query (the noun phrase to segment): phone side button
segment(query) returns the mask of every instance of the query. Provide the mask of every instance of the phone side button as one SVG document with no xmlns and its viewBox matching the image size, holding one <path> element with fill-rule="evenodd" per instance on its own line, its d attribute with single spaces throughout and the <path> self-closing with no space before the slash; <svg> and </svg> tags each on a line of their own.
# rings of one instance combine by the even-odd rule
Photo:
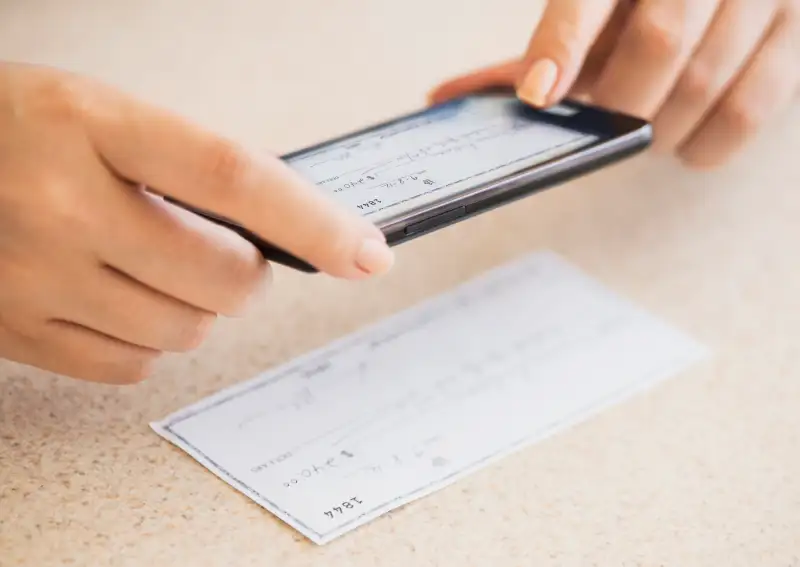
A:
<svg viewBox="0 0 800 567">
<path fill-rule="evenodd" d="M 451 209 L 421 221 L 408 225 L 405 229 L 405 234 L 408 235 L 418 234 L 450 223 L 466 215 L 466 206 L 461 206 L 454 209 Z"/>
</svg>

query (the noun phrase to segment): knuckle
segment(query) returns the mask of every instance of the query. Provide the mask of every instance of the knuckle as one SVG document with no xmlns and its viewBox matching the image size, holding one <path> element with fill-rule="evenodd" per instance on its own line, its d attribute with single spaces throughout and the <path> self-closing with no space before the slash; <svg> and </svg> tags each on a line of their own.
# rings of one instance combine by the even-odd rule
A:
<svg viewBox="0 0 800 567">
<path fill-rule="evenodd" d="M 26 115 L 31 115 L 58 122 L 73 122 L 83 120 L 88 104 L 88 94 L 79 81 L 69 76 L 59 75 L 46 75 L 38 79 L 25 93 L 23 110 Z"/>
<path fill-rule="evenodd" d="M 149 378 L 152 373 L 154 365 L 158 357 L 156 354 L 144 354 L 131 360 L 119 361 L 114 362 L 104 365 L 92 365 L 93 369 L 88 376 L 90 380 L 117 385 L 134 385 L 142 382 Z"/>
<path fill-rule="evenodd" d="M 762 121 L 757 105 L 753 104 L 743 96 L 734 93 L 722 102 L 720 108 L 720 115 L 723 122 L 732 134 L 742 135 L 751 133 L 759 127 Z"/>
<path fill-rule="evenodd" d="M 84 206 L 84 201 L 75 189 L 73 182 L 61 175 L 50 171 L 41 171 L 33 174 L 28 180 L 24 198 L 19 204 L 19 214 L 24 216 L 26 223 L 32 223 L 37 231 L 56 231 L 60 233 L 72 235 L 82 232 L 92 221 L 91 209 Z"/>
<path fill-rule="evenodd" d="M 272 270 L 270 265 L 266 262 L 258 251 L 254 249 L 248 254 L 235 253 L 225 254 L 222 261 L 229 285 L 229 297 L 224 308 L 224 312 L 231 313 L 239 312 L 242 308 L 254 294 L 268 285 L 272 277 Z"/>
<path fill-rule="evenodd" d="M 636 48 L 640 49 L 647 55 L 660 60 L 668 60 L 678 57 L 684 48 L 684 35 L 682 26 L 668 19 L 660 18 L 653 15 L 647 15 L 639 19 L 634 28 L 634 33 Z"/>
<path fill-rule="evenodd" d="M 45 238 L 57 236 L 57 240 L 50 242 L 49 245 L 64 245 L 82 241 L 98 222 L 98 218 L 91 215 L 93 207 L 86 207 L 84 199 L 74 190 L 73 183 L 60 176 L 41 171 L 33 173 L 15 187 L 14 196 L 6 200 L 0 199 L 0 209 L 6 209 L 2 221 L 5 235 L 12 248 L 19 248 L 21 244 L 45 243 Z M 0 234 L 0 246 L 4 243 Z"/>
<path fill-rule="evenodd" d="M 70 184 L 60 180 L 50 180 L 43 185 L 42 192 L 48 204 L 51 219 L 47 219 L 49 224 L 54 225 L 60 230 L 73 230 L 83 228 L 89 221 L 89 216 L 77 197 Z"/>
<path fill-rule="evenodd" d="M 684 100 L 705 105 L 711 102 L 715 96 L 716 86 L 716 82 L 709 68 L 705 65 L 696 61 L 692 61 L 687 67 L 677 87 L 677 92 L 679 97 Z"/>
<path fill-rule="evenodd" d="M 569 61 L 576 55 L 581 46 L 581 33 L 577 26 L 571 22 L 562 20 L 555 23 L 547 27 L 539 37 L 541 42 L 545 45 L 555 58 L 564 61 Z"/>
<path fill-rule="evenodd" d="M 74 189 L 73 184 L 53 172 L 43 170 L 28 172 L 14 184 L 14 190 L 8 192 L 0 201 L 0 205 L 8 214 L 4 214 L 3 223 L 7 232 L 11 233 L 31 235 L 45 234 L 55 232 L 72 236 L 79 234 L 91 221 L 91 216 Z"/>
<path fill-rule="evenodd" d="M 178 352 L 187 352 L 196 349 L 202 344 L 209 334 L 216 320 L 216 316 L 210 313 L 193 310 L 193 312 L 185 315 L 180 325 L 171 350 Z"/>
<path fill-rule="evenodd" d="M 210 185 L 224 188 L 240 184 L 246 178 L 252 167 L 252 160 L 244 150 L 233 142 L 223 139 L 216 139 L 209 143 L 205 153 L 204 160 L 206 171 L 213 183 Z"/>
<path fill-rule="evenodd" d="M 249 298 L 255 293 L 269 286 L 271 283 L 273 275 L 271 265 L 260 257 L 257 262 L 249 263 L 246 273 L 242 278 L 244 290 L 244 295 Z"/>
<path fill-rule="evenodd" d="M 234 282 L 245 287 L 252 285 L 258 280 L 263 259 L 255 248 L 248 245 L 241 247 L 238 246 L 229 248 L 227 252 L 221 256 L 222 269 L 226 270 Z"/>
<path fill-rule="evenodd" d="M 89 208 L 83 207 L 81 199 L 76 198 L 75 192 L 68 183 L 57 181 L 47 183 L 43 190 L 43 195 L 46 199 L 47 207 L 47 215 L 41 215 L 40 224 L 37 228 L 42 231 L 56 232 L 61 235 L 69 235 L 72 240 L 80 242 L 88 238 L 87 234 L 92 226 L 96 223 L 97 219 L 92 217 Z"/>
</svg>

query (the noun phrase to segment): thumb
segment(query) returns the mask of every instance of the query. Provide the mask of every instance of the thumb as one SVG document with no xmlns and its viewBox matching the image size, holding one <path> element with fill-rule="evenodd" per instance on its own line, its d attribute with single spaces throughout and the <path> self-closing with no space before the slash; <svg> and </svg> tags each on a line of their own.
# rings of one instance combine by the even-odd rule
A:
<svg viewBox="0 0 800 567">
<path fill-rule="evenodd" d="M 525 54 L 521 58 L 509 60 L 456 77 L 437 86 L 428 96 L 429 103 L 435 104 L 482 90 L 499 87 L 516 87 L 520 98 L 537 106 L 545 106 L 556 103 L 566 96 L 586 97 L 603 70 L 606 62 L 616 46 L 617 39 L 631 11 L 632 0 L 594 0 L 588 3 L 583 0 L 552 0 L 548 5 L 530 41 Z M 555 73 L 547 72 L 547 67 L 554 67 Z"/>
<path fill-rule="evenodd" d="M 545 107 L 558 102 L 573 89 L 591 49 L 610 20 L 618 4 L 618 0 L 551 0 L 547 5 L 540 21 L 531 38 L 524 58 L 528 68 L 517 86 L 517 94 L 523 100 L 537 107 Z"/>
</svg>

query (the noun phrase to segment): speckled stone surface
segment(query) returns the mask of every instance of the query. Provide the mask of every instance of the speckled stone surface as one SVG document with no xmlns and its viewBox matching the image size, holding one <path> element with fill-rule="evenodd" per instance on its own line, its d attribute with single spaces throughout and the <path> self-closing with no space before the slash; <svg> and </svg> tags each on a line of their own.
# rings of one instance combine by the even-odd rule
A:
<svg viewBox="0 0 800 567">
<path fill-rule="evenodd" d="M 709 174 L 686 173 L 665 160 L 637 159 L 402 247 L 394 273 L 378 282 L 350 284 L 278 270 L 274 289 L 242 319 L 223 322 L 199 352 L 167 360 L 149 382 L 122 390 L 70 381 L 0 362 L 0 566 L 278 566 L 345 565 L 484 566 L 549 565 L 800 566 L 800 162 L 800 112 L 773 126 L 730 168 Z M 312 545 L 154 434 L 147 422 L 419 301 L 519 255 L 541 248 L 552 248 L 600 280 L 711 346 L 715 357 L 644 395 L 321 548 Z M 232 1 L 30 0 L 0 3 L 0 57 L 59 65 L 94 75 L 176 110 L 260 150 L 282 151 L 416 107 L 429 87 L 442 77 L 513 53 L 523 46 L 539 12 L 535 1 L 368 0 Z"/>
</svg>

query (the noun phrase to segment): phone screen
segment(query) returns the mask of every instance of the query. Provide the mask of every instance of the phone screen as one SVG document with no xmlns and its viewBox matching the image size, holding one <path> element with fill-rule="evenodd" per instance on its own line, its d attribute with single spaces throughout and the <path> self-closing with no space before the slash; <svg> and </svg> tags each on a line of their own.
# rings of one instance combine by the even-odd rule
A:
<svg viewBox="0 0 800 567">
<path fill-rule="evenodd" d="M 571 153 L 596 141 L 600 136 L 574 130 L 543 120 L 512 96 L 482 96 L 456 100 L 391 123 L 286 156 L 285 160 L 291 167 L 329 193 L 337 200 L 377 223 L 401 215 L 432 202 L 450 198 L 457 194 L 547 161 Z"/>
</svg>

